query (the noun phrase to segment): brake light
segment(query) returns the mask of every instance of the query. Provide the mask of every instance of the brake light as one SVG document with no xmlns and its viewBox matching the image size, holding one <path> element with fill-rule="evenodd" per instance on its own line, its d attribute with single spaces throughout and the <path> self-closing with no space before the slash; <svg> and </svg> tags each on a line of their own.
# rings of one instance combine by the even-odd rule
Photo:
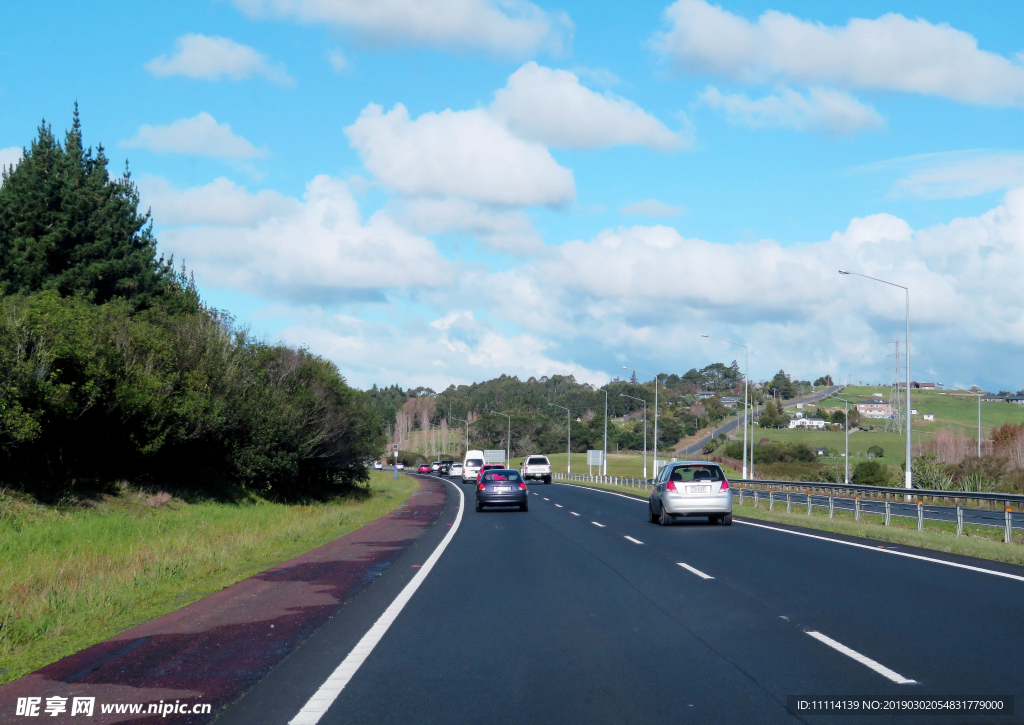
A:
<svg viewBox="0 0 1024 725">
<path fill-rule="evenodd" d="M 730 486 L 729 482 L 725 479 L 724 478 L 720 488 L 720 492 L 725 492 L 729 490 L 729 486 Z"/>
<path fill-rule="evenodd" d="M 477 490 L 481 491 L 485 490 L 485 484 L 482 482 L 478 484 Z"/>
<path fill-rule="evenodd" d="M 666 484 L 666 489 L 670 491 L 676 492 L 677 490 L 675 485 L 673 481 L 669 480 Z"/>
<path fill-rule="evenodd" d="M 525 482 L 520 482 L 519 487 L 522 490 L 526 490 L 527 487 Z"/>
</svg>

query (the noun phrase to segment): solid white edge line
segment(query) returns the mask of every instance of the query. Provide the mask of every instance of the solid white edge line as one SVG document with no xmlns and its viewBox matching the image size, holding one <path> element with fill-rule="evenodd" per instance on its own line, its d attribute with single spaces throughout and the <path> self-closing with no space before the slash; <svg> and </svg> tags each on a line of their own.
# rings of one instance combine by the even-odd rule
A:
<svg viewBox="0 0 1024 725">
<path fill-rule="evenodd" d="M 596 526 L 604 528 L 606 526 L 603 524 L 599 523 L 595 521 L 592 521 L 591 523 Z"/>
<path fill-rule="evenodd" d="M 894 682 L 898 684 L 919 684 L 914 680 L 906 678 L 892 670 L 844 645 L 819 632 L 813 631 L 808 631 L 807 634 L 864 665 Z"/>
<path fill-rule="evenodd" d="M 423 582 L 454 536 L 460 525 L 463 516 L 465 497 L 460 487 L 451 484 L 458 492 L 460 497 L 458 514 L 450 530 L 416 574 L 354 647 L 348 655 L 293 718 L 289 721 L 289 725 L 316 725 L 384 635 Z"/>
<path fill-rule="evenodd" d="M 677 562 L 679 566 L 706 580 L 714 579 L 714 577 L 710 576 L 691 566 L 685 563 Z"/>
<path fill-rule="evenodd" d="M 791 534 L 874 551 L 930 562 L 1020 581 L 1024 581 L 1024 576 L 1017 575 L 929 557 L 920 555 L 886 549 L 875 546 L 863 544 L 779 528 L 742 520 L 734 519 L 735 523 L 753 526 L 778 532 Z M 612 495 L 643 503 L 643 499 L 602 489 L 559 482 L 558 484 Z"/>
<path fill-rule="evenodd" d="M 897 551 L 880 547 L 852 542 L 785 529 L 734 519 L 735 523 L 747 525 L 779 532 L 865 549 L 876 552 L 889 554 L 968 570 L 1016 580 L 1024 582 L 1024 576 L 1017 575 L 934 558 L 906 552 Z"/>
<path fill-rule="evenodd" d="M 561 504 L 557 504 L 556 502 L 555 506 L 560 508 L 563 507 Z"/>
<path fill-rule="evenodd" d="M 624 538 L 634 543 L 642 545 L 644 543 L 643 542 L 636 539 L 627 535 L 628 536 L 624 536 Z"/>
</svg>

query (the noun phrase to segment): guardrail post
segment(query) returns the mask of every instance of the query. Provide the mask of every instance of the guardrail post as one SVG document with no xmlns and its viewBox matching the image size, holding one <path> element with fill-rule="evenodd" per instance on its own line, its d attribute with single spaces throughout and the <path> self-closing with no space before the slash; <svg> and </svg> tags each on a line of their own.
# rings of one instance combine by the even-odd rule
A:
<svg viewBox="0 0 1024 725">
<path fill-rule="evenodd" d="M 924 517 L 923 502 L 918 500 L 917 507 L 918 527 L 918 531 L 923 531 L 924 525 Z"/>
<path fill-rule="evenodd" d="M 859 496 L 855 498 L 855 520 L 859 522 L 861 515 L 861 500 Z"/>
<path fill-rule="evenodd" d="M 832 494 L 830 488 L 830 493 L 828 498 L 829 502 L 829 518 L 832 519 L 834 518 L 834 498 Z"/>
<path fill-rule="evenodd" d="M 887 497 L 885 504 L 885 519 L 884 526 L 890 526 L 891 522 L 891 506 L 890 502 Z"/>
<path fill-rule="evenodd" d="M 1005 510 L 1005 534 L 1004 539 L 1005 543 L 1011 543 L 1012 539 L 1012 513 L 1011 509 L 1008 505 Z"/>
<path fill-rule="evenodd" d="M 773 511 L 774 499 L 774 491 L 770 489 L 769 490 L 769 511 Z"/>
<path fill-rule="evenodd" d="M 962 503 L 958 502 L 957 505 L 957 536 L 963 535 L 963 508 Z"/>
<path fill-rule="evenodd" d="M 806 494 L 807 498 L 807 515 L 810 516 L 812 515 L 812 493 Z"/>
<path fill-rule="evenodd" d="M 791 496 L 791 492 L 787 492 L 786 496 L 787 502 L 787 513 L 791 513 L 792 503 Z"/>
<path fill-rule="evenodd" d="M 755 488 L 754 491 L 754 504 L 755 508 L 759 508 L 759 489 Z"/>
</svg>

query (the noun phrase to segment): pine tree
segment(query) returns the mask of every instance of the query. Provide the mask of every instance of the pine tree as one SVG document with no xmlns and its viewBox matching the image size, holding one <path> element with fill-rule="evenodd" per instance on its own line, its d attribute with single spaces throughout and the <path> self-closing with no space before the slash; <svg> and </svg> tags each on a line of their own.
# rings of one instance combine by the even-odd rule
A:
<svg viewBox="0 0 1024 725">
<path fill-rule="evenodd" d="M 146 306 L 166 289 L 171 273 L 170 264 L 156 258 L 156 243 L 148 213 L 139 214 L 139 196 L 127 170 L 123 177 L 112 179 L 107 170 L 108 161 L 101 144 L 94 157 L 92 148 L 84 149 L 77 102 L 72 127 L 66 134 L 62 148 L 44 119 L 37 137 L 14 170 L 4 172 L 0 186 L 0 294 L 10 294 L 54 288 L 63 296 L 82 295 L 99 304 L 117 297 L 128 298 L 137 308 Z"/>
<path fill-rule="evenodd" d="M 638 384 L 638 380 L 637 378 L 636 371 L 633 371 L 630 381 L 631 384 L 636 385 Z"/>
</svg>

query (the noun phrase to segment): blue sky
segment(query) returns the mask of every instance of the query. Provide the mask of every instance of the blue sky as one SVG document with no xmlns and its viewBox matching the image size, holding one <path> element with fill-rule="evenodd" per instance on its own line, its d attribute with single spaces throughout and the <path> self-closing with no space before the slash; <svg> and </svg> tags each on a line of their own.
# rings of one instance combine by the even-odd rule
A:
<svg viewBox="0 0 1024 725">
<path fill-rule="evenodd" d="M 886 342 L 903 334 L 901 292 L 835 272 L 841 266 L 908 285 L 912 295 L 911 349 L 914 378 L 1019 389 L 1024 317 L 1017 280 L 1024 258 L 1023 49 L 1021 3 L 809 2 L 494 3 L 487 0 L 218 0 L 165 5 L 117 3 L 6 4 L 0 24 L 19 31 L 0 37 L 0 163 L 16 163 L 42 116 L 63 131 L 78 100 L 88 143 L 103 143 L 118 172 L 126 158 L 155 221 L 162 251 L 188 261 L 206 299 L 268 339 L 306 346 L 334 360 L 352 384 L 447 385 L 497 376 L 565 373 L 602 383 L 626 365 L 677 372 L 740 355 L 701 336 L 704 331 L 751 345 L 751 377 L 763 380 L 782 367 L 801 379 L 830 373 L 873 381 L 887 379 Z"/>
</svg>

